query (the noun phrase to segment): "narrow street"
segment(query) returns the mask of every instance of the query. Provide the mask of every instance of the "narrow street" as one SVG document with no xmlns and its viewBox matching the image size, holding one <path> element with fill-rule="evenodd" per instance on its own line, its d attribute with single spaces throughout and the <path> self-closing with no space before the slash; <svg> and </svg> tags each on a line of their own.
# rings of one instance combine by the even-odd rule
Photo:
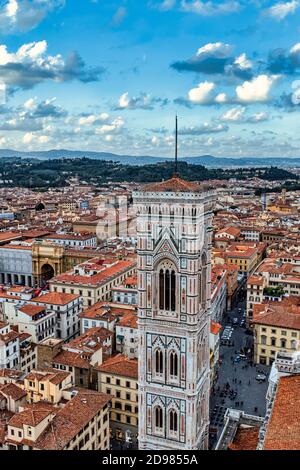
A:
<svg viewBox="0 0 300 470">
<path fill-rule="evenodd" d="M 233 333 L 231 338 L 232 346 L 220 345 L 220 365 L 216 381 L 211 394 L 210 411 L 210 430 L 214 432 L 211 435 L 211 448 L 215 444 L 223 425 L 223 419 L 227 408 L 232 408 L 242 410 L 247 413 L 260 416 L 264 416 L 266 402 L 265 398 L 268 386 L 268 379 L 264 381 L 260 382 L 255 378 L 260 374 L 264 374 L 268 377 L 270 368 L 265 366 L 259 365 L 255 366 L 252 362 L 252 353 L 248 354 L 238 362 L 235 358 L 244 351 L 245 346 L 249 347 L 253 342 L 253 338 L 251 334 L 247 334 L 246 328 L 240 326 L 245 308 L 245 302 L 239 302 L 237 306 L 227 315 L 225 313 L 221 335 L 226 325 L 232 326 L 234 317 L 238 319 L 237 325 L 233 327 Z"/>
</svg>

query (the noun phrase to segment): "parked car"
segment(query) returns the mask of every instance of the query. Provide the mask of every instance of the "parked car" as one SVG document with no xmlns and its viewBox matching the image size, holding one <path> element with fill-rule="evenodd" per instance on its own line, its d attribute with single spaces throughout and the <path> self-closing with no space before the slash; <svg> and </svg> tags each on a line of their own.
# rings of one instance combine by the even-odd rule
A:
<svg viewBox="0 0 300 470">
<path fill-rule="evenodd" d="M 266 378 L 266 376 L 262 374 L 258 374 L 256 377 L 256 380 L 262 382 L 266 381 L 267 376 Z"/>
</svg>

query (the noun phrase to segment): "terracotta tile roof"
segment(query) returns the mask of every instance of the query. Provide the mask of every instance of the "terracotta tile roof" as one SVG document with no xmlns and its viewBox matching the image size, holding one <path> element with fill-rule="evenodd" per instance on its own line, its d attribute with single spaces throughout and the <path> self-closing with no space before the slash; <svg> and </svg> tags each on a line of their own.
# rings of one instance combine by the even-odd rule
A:
<svg viewBox="0 0 300 470">
<path fill-rule="evenodd" d="M 82 357 L 80 352 L 73 352 L 65 350 L 63 350 L 55 356 L 53 360 L 54 365 L 55 364 L 60 364 L 73 367 L 85 369 L 89 369 L 90 365 L 89 361 L 83 358 Z"/>
<path fill-rule="evenodd" d="M 258 442 L 259 434 L 259 427 L 243 428 L 239 427 L 239 428 L 232 443 L 228 447 L 229 450 L 240 451 L 251 451 L 256 450 Z"/>
<path fill-rule="evenodd" d="M 300 450 L 300 396 L 299 392 L 300 388 L 300 375 L 295 375 L 293 376 L 281 377 L 279 383 L 276 394 L 272 412 L 267 428 L 264 446 L 264 450 Z"/>
<path fill-rule="evenodd" d="M 113 265 L 109 267 L 103 269 L 94 274 L 90 275 L 87 273 L 86 275 L 80 274 L 76 274 L 72 271 L 59 275 L 52 279 L 51 283 L 59 282 L 66 283 L 70 283 L 84 285 L 94 285 L 96 286 L 105 283 L 132 268 L 136 267 L 136 262 L 131 260 L 120 260 Z M 97 267 L 99 270 L 99 265 Z"/>
<path fill-rule="evenodd" d="M 137 315 L 134 311 L 123 316 L 119 321 L 117 325 L 121 327 L 131 328 L 133 329 L 137 329 Z"/>
<path fill-rule="evenodd" d="M 55 385 L 57 385 L 63 382 L 70 374 L 69 372 L 62 371 L 58 371 L 54 369 L 48 369 L 43 371 L 35 370 L 32 371 L 26 375 L 25 380 L 43 382 L 48 381 Z"/>
<path fill-rule="evenodd" d="M 27 393 L 20 387 L 13 383 L 11 383 L 4 385 L 0 385 L 0 391 L 4 396 L 9 397 L 13 400 L 16 401 L 20 400 L 22 398 L 27 396 Z"/>
<path fill-rule="evenodd" d="M 282 327 L 288 329 L 300 330 L 300 297 L 292 297 L 285 298 L 280 302 L 266 302 L 259 304 L 253 305 L 253 316 L 252 323 L 257 324 L 275 326 Z"/>
<path fill-rule="evenodd" d="M 5 369 L 0 369 L 0 379 L 1 377 L 5 378 L 9 378 L 16 379 L 20 378 L 23 373 L 24 372 L 17 370 L 13 369 L 9 369 L 3 368 Z"/>
<path fill-rule="evenodd" d="M 146 192 L 199 192 L 204 190 L 204 187 L 199 185 L 198 183 L 190 182 L 174 176 L 171 179 L 157 183 L 147 184 L 141 189 Z"/>
<path fill-rule="evenodd" d="M 80 296 L 76 294 L 65 293 L 55 292 L 50 292 L 48 293 L 40 296 L 35 298 L 36 299 L 32 299 L 33 302 L 38 302 L 56 305 L 66 305 L 71 302 L 79 298 Z"/>
<path fill-rule="evenodd" d="M 34 427 L 41 423 L 45 418 L 53 413 L 57 413 L 58 409 L 51 405 L 47 403 L 43 402 L 39 402 L 34 404 L 27 404 L 25 409 L 20 412 L 15 414 L 10 420 L 8 424 L 10 426 L 21 428 L 25 425 Z"/>
<path fill-rule="evenodd" d="M 135 312 L 136 310 L 134 306 L 128 304 L 124 305 L 117 304 L 112 302 L 101 301 L 96 303 L 89 308 L 83 311 L 80 315 L 81 318 L 98 319 L 102 317 L 107 320 L 108 319 L 114 320 L 117 317 L 127 315 L 130 311 Z"/>
<path fill-rule="evenodd" d="M 98 371 L 106 373 L 109 373 L 113 375 L 118 375 L 126 377 L 130 377 L 136 379 L 138 378 L 138 361 L 135 359 L 130 359 L 125 356 L 121 354 L 116 354 L 118 355 L 112 357 L 108 359 L 99 366 L 97 368 Z"/>
<path fill-rule="evenodd" d="M 75 397 L 66 404 L 63 408 L 59 410 L 54 418 L 49 424 L 44 432 L 38 438 L 34 446 L 35 448 L 43 450 L 62 450 L 85 426 L 87 424 L 107 405 L 111 397 L 105 394 L 96 391 L 80 389 Z"/>
<path fill-rule="evenodd" d="M 40 306 L 28 304 L 20 308 L 19 307 L 19 311 L 28 315 L 29 316 L 33 316 L 42 312 L 45 311 L 45 306 Z"/>
<path fill-rule="evenodd" d="M 7 344 L 15 340 L 19 337 L 18 333 L 17 333 L 14 331 L 10 331 L 6 334 L 0 334 L 0 342 Z"/>
</svg>

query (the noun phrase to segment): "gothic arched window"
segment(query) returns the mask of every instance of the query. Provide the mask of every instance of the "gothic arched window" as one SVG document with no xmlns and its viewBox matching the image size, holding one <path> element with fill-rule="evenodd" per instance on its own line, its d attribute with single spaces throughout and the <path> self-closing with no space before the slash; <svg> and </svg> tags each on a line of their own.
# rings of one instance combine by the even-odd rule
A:
<svg viewBox="0 0 300 470">
<path fill-rule="evenodd" d="M 155 424 L 156 428 L 161 429 L 163 428 L 163 411 L 161 407 L 160 406 L 156 406 L 155 411 Z"/>
<path fill-rule="evenodd" d="M 178 431 L 178 414 L 176 410 L 172 409 L 169 413 L 169 430 L 174 433 Z"/>
<path fill-rule="evenodd" d="M 176 311 L 176 275 L 175 271 L 172 267 L 171 263 L 166 262 L 159 272 L 159 281 L 158 279 L 159 287 L 159 309 L 169 311 Z"/>
<path fill-rule="evenodd" d="M 155 353 L 155 372 L 158 374 L 162 374 L 163 372 L 163 354 L 161 350 L 159 349 L 157 349 Z"/>
<path fill-rule="evenodd" d="M 169 371 L 171 378 L 177 378 L 178 376 L 178 355 L 175 351 L 171 351 L 169 357 Z"/>
</svg>

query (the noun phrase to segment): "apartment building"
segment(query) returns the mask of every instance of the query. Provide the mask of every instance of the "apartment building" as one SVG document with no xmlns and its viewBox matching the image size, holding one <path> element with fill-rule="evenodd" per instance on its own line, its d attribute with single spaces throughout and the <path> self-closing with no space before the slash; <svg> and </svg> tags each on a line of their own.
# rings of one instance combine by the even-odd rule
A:
<svg viewBox="0 0 300 470">
<path fill-rule="evenodd" d="M 18 327 L 19 332 L 26 333 L 30 334 L 33 342 L 37 343 L 47 338 L 55 337 L 56 331 L 56 312 L 47 311 L 45 306 L 26 304 L 19 308 L 16 308 L 16 316 L 14 322 Z"/>
<path fill-rule="evenodd" d="M 20 360 L 20 346 L 19 335 L 15 331 L 11 330 L 10 325 L 6 323 L 1 322 L 0 325 L 0 369 L 10 369 L 18 368 Z"/>
<path fill-rule="evenodd" d="M 90 328 L 87 332 L 68 343 L 63 345 L 59 352 L 52 358 L 53 367 L 56 369 L 68 371 L 72 374 L 73 382 L 76 386 L 97 389 L 97 374 L 95 371 L 95 366 L 102 364 L 103 359 L 103 355 L 110 356 L 112 352 L 113 334 L 104 328 Z"/>
<path fill-rule="evenodd" d="M 131 311 L 120 318 L 115 328 L 116 344 L 116 350 L 131 359 L 138 358 L 138 336 L 137 315 L 137 311 Z"/>
<path fill-rule="evenodd" d="M 111 296 L 111 289 L 116 286 L 123 283 L 127 277 L 131 276 L 135 273 L 136 267 L 136 261 L 131 259 L 125 259 L 123 260 L 94 258 L 74 267 L 72 270 L 53 278 L 50 282 L 50 292 L 56 292 L 69 293 L 78 295 L 83 298 L 83 304 L 84 308 L 89 307 L 102 300 L 110 300 Z"/>
<path fill-rule="evenodd" d="M 254 362 L 262 364 L 271 365 L 274 360 L 277 353 L 282 352 L 294 352 L 300 348 L 300 297 L 290 297 L 276 302 L 268 301 L 254 306 L 253 317 L 251 323 L 254 329 Z"/>
<path fill-rule="evenodd" d="M 81 297 L 77 294 L 58 292 L 50 292 L 40 296 L 32 300 L 33 304 L 46 307 L 47 311 L 56 313 L 56 337 L 65 341 L 72 339 L 80 333 L 80 315 L 82 311 L 82 305 L 83 301 Z"/>
<path fill-rule="evenodd" d="M 112 301 L 116 303 L 124 304 L 137 305 L 137 294 L 138 296 L 137 287 L 137 277 L 136 276 L 127 278 L 123 284 L 119 286 L 115 287 L 112 288 Z"/>
<path fill-rule="evenodd" d="M 21 410 L 13 415 L 8 421 L 3 448 L 10 450 L 109 450 L 110 446 L 109 425 L 109 408 L 110 396 L 93 391 L 81 389 L 64 390 L 63 396 L 64 400 L 59 407 L 46 402 L 40 402 L 28 404 Z"/>
<path fill-rule="evenodd" d="M 34 403 L 44 401 L 54 404 L 58 404 L 61 400 L 63 396 L 63 390 L 69 388 L 73 385 L 72 374 L 68 372 L 59 371 L 48 369 L 50 370 L 33 370 L 24 377 L 24 383 L 23 387 L 27 394 L 27 403 Z"/>
<path fill-rule="evenodd" d="M 118 440 L 137 441 L 138 423 L 138 361 L 134 359 L 130 359 L 123 355 L 119 354 L 104 361 L 101 365 L 97 367 L 98 375 L 98 390 L 112 396 L 110 417 L 111 423 L 111 431 L 113 436 Z"/>
<path fill-rule="evenodd" d="M 136 311 L 136 307 L 132 305 L 126 304 L 122 304 L 110 302 L 98 302 L 91 307 L 87 309 L 82 312 L 80 316 L 81 320 L 81 331 L 82 333 L 93 327 L 103 327 L 113 332 L 115 332 L 116 325 L 120 318 Z"/>
<path fill-rule="evenodd" d="M 97 237 L 92 234 L 83 234 L 85 233 L 78 234 L 74 233 L 60 234 L 57 233 L 52 235 L 47 235 L 44 239 L 48 241 L 62 245 L 66 247 L 87 248 L 95 248 L 97 245 Z"/>
</svg>

